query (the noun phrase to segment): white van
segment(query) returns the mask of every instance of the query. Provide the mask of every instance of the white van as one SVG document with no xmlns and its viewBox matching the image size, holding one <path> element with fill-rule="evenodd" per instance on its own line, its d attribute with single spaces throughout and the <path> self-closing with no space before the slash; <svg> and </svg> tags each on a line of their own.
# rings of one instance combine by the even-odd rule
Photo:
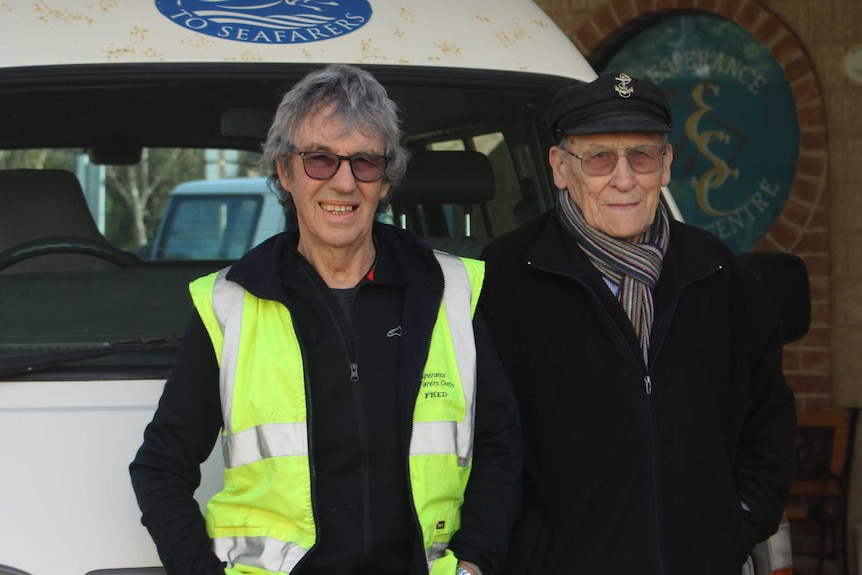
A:
<svg viewBox="0 0 862 575">
<path fill-rule="evenodd" d="M 433 245 L 474 256 L 488 240 L 554 205 L 553 185 L 548 168 L 545 111 L 552 95 L 566 84 L 593 80 L 595 73 L 564 33 L 530 0 L 443 0 L 427 1 L 339 0 L 259 3 L 229 0 L 141 0 L 122 2 L 6 0 L 0 24 L 0 575 L 161 574 L 156 549 L 143 526 L 126 471 L 153 413 L 191 309 L 187 282 L 233 261 L 243 249 L 210 251 L 174 247 L 170 221 L 159 224 L 168 191 L 184 182 L 234 174 L 260 178 L 253 161 L 281 95 L 312 67 L 337 61 L 365 66 L 384 84 L 403 112 L 406 142 L 415 157 L 403 186 L 394 192 L 392 221 L 424 235 Z M 220 487 L 222 461 L 217 449 L 204 467 L 196 497 L 202 503 Z M 150 257 L 135 257 L 151 238 L 157 229 Z M 265 195 L 261 213 L 281 214 Z M 179 213 L 179 187 L 167 214 Z"/>
<path fill-rule="evenodd" d="M 233 178 L 213 180 L 198 180 L 181 183 L 170 192 L 167 204 L 153 242 L 146 254 L 148 260 L 235 260 L 252 248 L 275 234 L 286 230 L 287 223 L 284 211 L 279 203 L 277 194 L 267 186 L 267 177 L 252 178 Z"/>
</svg>

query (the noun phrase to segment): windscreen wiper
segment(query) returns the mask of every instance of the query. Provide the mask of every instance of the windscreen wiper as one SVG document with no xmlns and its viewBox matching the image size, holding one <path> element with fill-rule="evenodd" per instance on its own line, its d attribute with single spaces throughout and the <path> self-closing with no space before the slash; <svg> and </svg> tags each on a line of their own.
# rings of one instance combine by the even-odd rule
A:
<svg viewBox="0 0 862 575">
<path fill-rule="evenodd" d="M 75 362 L 102 357 L 119 353 L 132 353 L 148 351 L 176 349 L 183 336 L 177 334 L 164 336 L 135 338 L 101 343 L 82 349 L 31 354 L 0 359 L 0 377 L 29 373 Z"/>
</svg>

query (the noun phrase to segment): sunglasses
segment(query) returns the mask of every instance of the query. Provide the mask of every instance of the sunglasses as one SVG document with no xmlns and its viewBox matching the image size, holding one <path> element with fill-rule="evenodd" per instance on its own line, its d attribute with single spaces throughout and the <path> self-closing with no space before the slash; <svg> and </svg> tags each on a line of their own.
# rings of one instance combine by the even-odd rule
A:
<svg viewBox="0 0 862 575">
<path fill-rule="evenodd" d="M 583 171 L 587 174 L 593 176 L 602 176 L 611 173 L 614 169 L 621 155 L 626 156 L 628 163 L 632 170 L 638 173 L 652 173 L 657 171 L 662 167 L 666 149 L 655 145 L 639 145 L 626 148 L 614 148 L 608 147 L 592 148 L 585 151 L 580 155 L 574 153 L 563 147 L 561 148 L 572 156 L 580 160 Z M 617 150 L 623 150 L 622 154 Z"/>
<path fill-rule="evenodd" d="M 342 161 L 348 161 L 352 173 L 355 179 L 361 182 L 375 182 L 382 179 L 390 158 L 380 155 L 360 153 L 348 156 L 321 151 L 302 151 L 294 149 L 290 150 L 301 157 L 304 170 L 308 177 L 318 180 L 326 180 L 332 178 L 340 168 Z"/>
</svg>

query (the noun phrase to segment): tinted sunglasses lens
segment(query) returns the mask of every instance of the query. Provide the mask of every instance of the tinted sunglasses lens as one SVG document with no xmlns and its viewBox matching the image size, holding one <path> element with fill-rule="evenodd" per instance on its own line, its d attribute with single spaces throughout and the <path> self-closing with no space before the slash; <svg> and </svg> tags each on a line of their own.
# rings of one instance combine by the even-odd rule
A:
<svg viewBox="0 0 862 575">
<path fill-rule="evenodd" d="M 633 170 L 642 173 L 649 173 L 657 171 L 661 167 L 662 161 L 662 156 L 661 149 L 655 146 L 640 146 L 629 149 L 627 153 L 627 158 Z"/>
<path fill-rule="evenodd" d="M 352 171 L 355 178 L 361 181 L 368 182 L 372 182 L 380 180 L 383 176 L 387 162 L 385 157 L 373 155 L 364 155 L 360 154 L 352 157 L 350 162 Z"/>
<path fill-rule="evenodd" d="M 625 154 L 628 162 L 633 171 L 640 173 L 651 173 L 660 169 L 663 161 L 662 149 L 658 146 L 646 145 L 633 147 L 627 150 Z M 588 150 L 584 153 L 582 163 L 584 171 L 589 175 L 600 176 L 609 174 L 613 170 L 619 159 L 619 153 L 613 148 L 600 148 Z"/>
<path fill-rule="evenodd" d="M 606 175 L 612 171 L 618 160 L 618 155 L 615 149 L 595 149 L 587 150 L 583 155 L 582 163 L 585 172 L 590 175 Z"/>
<path fill-rule="evenodd" d="M 326 180 L 332 177 L 338 169 L 339 159 L 335 154 L 328 154 L 324 152 L 313 152 L 302 155 L 302 164 L 305 168 L 305 172 L 309 178 L 313 178 L 317 180 Z"/>
</svg>

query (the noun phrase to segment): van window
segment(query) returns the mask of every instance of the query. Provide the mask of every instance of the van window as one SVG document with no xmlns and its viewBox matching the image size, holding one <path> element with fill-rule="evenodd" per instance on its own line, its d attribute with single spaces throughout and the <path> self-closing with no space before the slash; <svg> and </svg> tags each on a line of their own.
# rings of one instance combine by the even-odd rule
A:
<svg viewBox="0 0 862 575">
<path fill-rule="evenodd" d="M 511 229 L 537 213 L 527 213 L 524 209 L 524 199 L 510 149 L 502 131 L 463 136 L 459 138 L 429 142 L 425 146 L 425 152 L 477 152 L 484 157 L 492 177 L 490 182 L 492 189 L 482 201 L 472 201 L 467 194 L 465 201 L 447 202 L 438 202 L 434 194 L 430 195 L 406 209 L 406 217 L 402 219 L 403 225 L 424 237 L 436 248 L 474 257 L 478 256 L 485 245 L 495 236 Z"/>
<path fill-rule="evenodd" d="M 236 259 L 253 246 L 251 242 L 255 229 L 253 223 L 260 213 L 261 199 L 250 198 L 229 204 L 214 201 L 207 204 L 194 201 L 182 206 L 182 213 L 172 218 L 172 227 L 157 255 L 153 254 L 153 242 L 161 227 L 171 191 L 184 182 L 206 178 L 211 181 L 234 176 L 257 176 L 261 172 L 256 163 L 259 156 L 256 152 L 232 149 L 168 148 L 142 148 L 133 163 L 93 163 L 87 150 L 79 148 L 41 148 L 0 150 L 0 170 L 31 169 L 58 169 L 74 173 L 97 229 L 114 247 L 134 253 L 144 259 Z M 6 226 L 32 227 L 33 222 L 18 221 L 3 221 Z M 23 229 L 11 235 L 26 237 L 28 233 Z M 252 233 L 251 239 L 243 236 Z"/>
</svg>

